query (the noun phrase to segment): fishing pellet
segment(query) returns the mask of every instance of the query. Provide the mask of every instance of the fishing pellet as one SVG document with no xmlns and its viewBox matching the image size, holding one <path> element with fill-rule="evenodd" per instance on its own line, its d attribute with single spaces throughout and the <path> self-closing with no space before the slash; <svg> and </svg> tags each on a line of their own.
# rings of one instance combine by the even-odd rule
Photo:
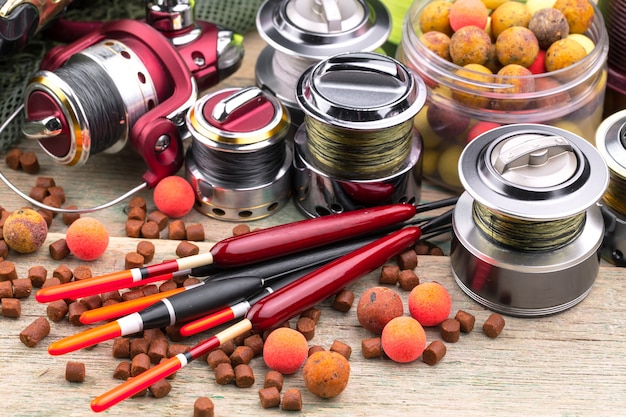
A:
<svg viewBox="0 0 626 417">
<path fill-rule="evenodd" d="M 455 314 L 455 318 L 460 324 L 460 328 L 461 332 L 465 333 L 469 333 L 473 330 L 475 323 L 475 316 L 469 313 L 462 310 L 460 310 Z"/>
<path fill-rule="evenodd" d="M 417 255 L 413 249 L 409 249 L 404 251 L 397 255 L 396 260 L 398 267 L 402 270 L 410 269 L 414 269 L 417 267 L 418 261 Z"/>
<path fill-rule="evenodd" d="M 243 344 L 251 348 L 253 352 L 255 357 L 260 356 L 263 352 L 263 347 L 264 343 L 262 338 L 260 334 L 256 333 L 244 339 Z"/>
<path fill-rule="evenodd" d="M 58 278 L 61 282 L 62 283 L 67 283 L 71 281 L 73 277 L 73 272 L 67 265 L 63 264 L 59 266 L 53 271 L 52 276 Z"/>
<path fill-rule="evenodd" d="M 116 301 L 118 302 L 122 301 L 122 297 L 119 290 L 113 290 L 111 291 L 105 292 L 101 294 L 101 297 L 103 301 L 103 303 L 105 303 L 110 300 Z"/>
<path fill-rule="evenodd" d="M 250 330 L 247 331 L 234 337 L 232 340 L 235 346 L 237 346 L 242 345 L 245 339 L 253 334 L 254 333 Z"/>
<path fill-rule="evenodd" d="M 54 217 L 54 213 L 52 211 L 41 208 L 37 209 L 37 213 L 39 213 L 47 224 L 48 228 L 50 228 L 52 221 Z"/>
<path fill-rule="evenodd" d="M 264 409 L 279 407 L 280 403 L 280 394 L 279 390 L 275 387 L 269 387 L 267 388 L 263 388 L 258 391 L 258 393 L 261 405 Z"/>
<path fill-rule="evenodd" d="M 0 298 L 13 298 L 13 286 L 12 281 L 0 281 Z"/>
<path fill-rule="evenodd" d="M 43 198 L 42 203 L 45 205 L 56 208 L 60 208 L 62 206 L 62 202 L 61 198 L 57 195 L 54 195 L 50 194 Z M 53 212 L 53 217 L 56 217 L 57 213 L 58 212 Z"/>
<path fill-rule="evenodd" d="M 30 189 L 28 195 L 33 199 L 39 202 L 42 202 L 45 197 L 49 195 L 47 188 L 35 186 Z"/>
<path fill-rule="evenodd" d="M 219 363 L 214 370 L 215 379 L 217 384 L 222 385 L 226 385 L 231 383 L 235 378 L 234 369 L 230 363 Z"/>
<path fill-rule="evenodd" d="M 169 219 L 167 215 L 162 212 L 158 210 L 155 210 L 150 212 L 147 216 L 146 220 L 149 221 L 156 223 L 158 225 L 159 231 L 163 231 L 167 226 L 169 222 Z"/>
<path fill-rule="evenodd" d="M 130 376 L 131 362 L 129 361 L 123 361 L 118 363 L 113 373 L 113 378 L 120 380 L 127 380 Z"/>
<path fill-rule="evenodd" d="M 86 375 L 86 369 L 84 363 L 75 361 L 68 361 L 66 364 L 65 379 L 70 382 L 84 382 Z"/>
<path fill-rule="evenodd" d="M 80 265 L 73 269 L 73 276 L 76 281 L 84 279 L 91 278 L 94 276 L 90 267 L 86 265 Z"/>
<path fill-rule="evenodd" d="M 167 340 L 166 336 L 160 328 L 148 328 L 150 329 L 145 329 L 143 332 L 143 338 L 150 344 L 155 341 L 158 340 Z"/>
<path fill-rule="evenodd" d="M 415 272 L 411 269 L 405 269 L 400 271 L 398 278 L 399 287 L 406 291 L 410 291 L 417 286 L 420 282 L 419 278 Z"/>
<path fill-rule="evenodd" d="M 170 344 L 168 348 L 168 357 L 172 357 L 177 355 L 183 353 L 187 352 L 189 350 L 189 346 L 179 343 L 170 343 Z"/>
<path fill-rule="evenodd" d="M 1 314 L 3 317 L 14 318 L 19 318 L 21 315 L 21 301 L 16 298 L 1 298 Z"/>
<path fill-rule="evenodd" d="M 39 187 L 47 189 L 47 188 L 56 186 L 55 180 L 51 177 L 46 177 L 40 176 L 35 179 L 35 187 Z"/>
<path fill-rule="evenodd" d="M 296 388 L 291 388 L 286 390 L 283 394 L 282 403 L 282 410 L 289 411 L 300 411 L 302 408 L 302 399 L 301 392 Z"/>
<path fill-rule="evenodd" d="M 113 340 L 112 353 L 112 357 L 122 359 L 125 358 L 130 358 L 130 339 L 126 337 L 118 337 Z"/>
<path fill-rule="evenodd" d="M 379 279 L 379 283 L 382 284 L 395 285 L 397 284 L 400 272 L 400 268 L 396 265 L 383 265 Z"/>
<path fill-rule="evenodd" d="M 158 226 L 156 223 L 151 221 L 144 222 L 142 222 L 140 231 L 140 235 L 145 238 L 152 239 L 158 239 L 160 236 L 160 231 Z"/>
<path fill-rule="evenodd" d="M 52 242 L 49 246 L 49 254 L 53 260 L 61 260 L 65 258 L 70 255 L 70 250 L 67 244 L 66 239 L 62 238 Z"/>
<path fill-rule="evenodd" d="M 148 351 L 148 355 L 150 358 L 152 364 L 158 364 L 162 359 L 167 357 L 168 347 L 168 340 L 164 339 L 156 339 L 149 342 Z"/>
<path fill-rule="evenodd" d="M 505 325 L 505 321 L 503 316 L 497 313 L 492 313 L 483 324 L 483 330 L 484 334 L 491 338 L 495 338 L 499 336 Z"/>
<path fill-rule="evenodd" d="M 215 349 L 208 353 L 206 360 L 208 364 L 214 372 L 218 365 L 222 363 L 226 363 L 230 364 L 231 362 L 230 358 L 223 350 L 219 349 Z"/>
<path fill-rule="evenodd" d="M 313 339 L 315 332 L 315 323 L 312 318 L 306 317 L 300 317 L 296 323 L 296 330 L 303 334 L 307 341 Z"/>
<path fill-rule="evenodd" d="M 335 297 L 333 301 L 332 307 L 337 311 L 344 312 L 344 313 L 349 311 L 354 301 L 355 297 L 354 293 L 348 289 L 344 289 L 338 293 Z"/>
<path fill-rule="evenodd" d="M 147 341 L 143 338 L 133 338 L 130 342 L 130 349 L 129 351 L 131 359 L 138 355 L 142 354 L 147 355 L 149 349 L 149 345 Z"/>
<path fill-rule="evenodd" d="M 129 290 L 122 293 L 122 300 L 123 302 L 137 299 L 143 297 L 143 292 L 141 288 L 135 288 L 130 290 Z"/>
<path fill-rule="evenodd" d="M 180 219 L 172 220 L 168 225 L 168 235 L 169 239 L 174 240 L 186 240 L 186 227 L 184 222 Z"/>
<path fill-rule="evenodd" d="M 199 247 L 191 242 L 183 240 L 178 245 L 175 252 L 177 256 L 181 258 L 196 255 L 199 253 Z"/>
<path fill-rule="evenodd" d="M 330 351 L 339 353 L 347 359 L 351 359 L 350 358 L 352 352 L 352 348 L 347 344 L 339 340 L 334 340 L 329 349 Z"/>
<path fill-rule="evenodd" d="M 425 349 L 422 354 L 422 358 L 423 362 L 427 364 L 432 366 L 436 364 L 445 356 L 447 349 L 444 343 L 438 340 L 433 340 Z"/>
<path fill-rule="evenodd" d="M 236 347 L 234 351 L 230 356 L 230 361 L 233 367 L 237 368 L 236 367 L 241 364 L 249 364 L 252 359 L 253 359 L 254 355 L 254 351 L 249 346 L 241 345 Z"/>
<path fill-rule="evenodd" d="M 240 388 L 247 388 L 253 385 L 255 381 L 254 373 L 252 367 L 247 364 L 243 363 L 234 367 L 235 381 L 235 385 Z"/>
<path fill-rule="evenodd" d="M 46 280 L 42 286 L 42 288 L 44 288 L 61 284 L 61 280 L 57 277 L 51 277 L 47 279 Z"/>
<path fill-rule="evenodd" d="M 197 398 L 194 404 L 193 417 L 214 417 L 214 404 L 211 399 L 205 396 Z"/>
<path fill-rule="evenodd" d="M 58 199 L 61 205 L 65 203 L 66 201 L 66 196 L 63 188 L 60 186 L 55 185 L 55 186 L 48 187 L 48 192 L 50 196 L 55 198 Z"/>
<path fill-rule="evenodd" d="M 235 348 L 235 344 L 233 340 L 229 340 L 222 343 L 219 348 L 220 350 L 224 351 L 225 354 L 229 356 L 233 353 Z"/>
<path fill-rule="evenodd" d="M 381 357 L 382 353 L 382 346 L 380 337 L 372 337 L 374 338 L 369 338 L 361 340 L 361 346 L 362 354 L 365 359 L 377 358 Z"/>
<path fill-rule="evenodd" d="M 239 236 L 250 232 L 250 228 L 249 225 L 245 224 L 238 224 L 232 228 L 232 235 L 235 236 Z"/>
<path fill-rule="evenodd" d="M 40 169 L 40 165 L 39 164 L 38 159 L 35 153 L 30 151 L 22 153 L 19 157 L 19 165 L 24 172 L 30 174 L 35 174 L 39 173 Z"/>
<path fill-rule="evenodd" d="M 100 296 L 101 295 L 92 295 L 90 296 L 82 297 L 80 300 L 81 304 L 82 303 L 86 306 L 88 310 L 91 310 L 96 309 L 102 307 L 102 300 Z"/>
<path fill-rule="evenodd" d="M 0 259 L 4 259 L 8 256 L 9 252 L 9 248 L 5 241 L 4 240 L 0 240 Z"/>
<path fill-rule="evenodd" d="M 414 245 L 413 249 L 418 256 L 421 255 L 428 255 L 431 248 L 427 243 L 423 242 L 418 242 L 418 243 Z"/>
<path fill-rule="evenodd" d="M 156 294 L 159 292 L 158 287 L 157 285 L 153 284 L 149 284 L 142 287 L 141 286 L 141 290 L 144 296 L 147 296 Z"/>
<path fill-rule="evenodd" d="M 161 379 L 153 384 L 148 388 L 151 395 L 156 398 L 162 398 L 169 394 L 172 387 L 170 383 L 167 379 Z"/>
<path fill-rule="evenodd" d="M 128 208 L 129 210 L 135 207 L 137 207 L 145 211 L 146 211 L 147 207 L 147 202 L 145 198 L 140 196 L 134 196 L 129 200 L 128 204 Z"/>
<path fill-rule="evenodd" d="M 12 281 L 13 291 L 13 298 L 24 298 L 29 297 L 32 291 L 32 282 L 27 278 L 19 278 Z"/>
<path fill-rule="evenodd" d="M 15 170 L 19 170 L 20 168 L 20 158 L 23 152 L 18 148 L 12 148 L 12 149 L 8 151 L 5 157 L 5 162 L 7 166 L 11 169 Z"/>
<path fill-rule="evenodd" d="M 4 260 L 0 262 L 0 281 L 11 281 L 17 279 L 18 277 L 15 265 L 12 261 Z"/>
<path fill-rule="evenodd" d="M 145 264 L 150 263 L 153 259 L 155 252 L 155 246 L 151 241 L 143 240 L 138 243 L 136 248 L 136 252 L 142 256 L 143 256 Z"/>
<path fill-rule="evenodd" d="M 75 326 L 81 326 L 80 317 L 84 312 L 88 310 L 86 305 L 78 301 L 75 301 L 68 305 L 68 318 L 70 323 Z"/>
<path fill-rule="evenodd" d="M 205 240 L 205 233 L 203 225 L 199 223 L 194 224 L 186 226 L 186 236 L 187 240 L 192 241 L 196 241 L 200 242 Z"/>
<path fill-rule="evenodd" d="M 143 222 L 147 219 L 146 218 L 147 214 L 146 214 L 145 210 L 139 207 L 133 207 L 131 208 L 130 208 L 127 214 L 127 219 L 130 220 L 137 220 Z"/>
<path fill-rule="evenodd" d="M 320 351 L 324 351 L 325 349 L 323 346 L 319 345 L 313 345 L 309 347 L 307 354 L 307 356 L 311 356 L 312 354 L 317 352 Z"/>
<path fill-rule="evenodd" d="M 150 368 L 150 360 L 149 356 L 145 353 L 140 353 L 136 355 L 131 359 L 131 363 L 130 376 L 132 377 L 136 376 L 144 372 Z"/>
<path fill-rule="evenodd" d="M 67 303 L 63 300 L 56 300 L 49 303 L 46 308 L 46 312 L 47 316 L 51 321 L 55 322 L 59 322 L 65 318 L 68 313 L 69 309 Z"/>
<path fill-rule="evenodd" d="M 124 264 L 124 269 L 130 269 L 139 268 L 143 266 L 144 264 L 144 257 L 140 254 L 136 252 L 130 252 L 125 255 Z"/>
<path fill-rule="evenodd" d="M 24 329 L 20 332 L 19 337 L 21 342 L 28 347 L 34 347 L 45 337 L 49 334 L 50 330 L 50 324 L 45 317 L 38 317 L 32 322 Z"/>
<path fill-rule="evenodd" d="M 181 342 L 185 339 L 184 338 L 180 333 L 180 327 L 183 325 L 179 323 L 172 325 L 165 328 L 166 333 L 169 338 L 172 342 Z"/>
<path fill-rule="evenodd" d="M 62 220 L 64 224 L 68 226 L 72 224 L 72 223 L 80 218 L 80 213 L 76 212 L 72 213 L 70 213 L 64 212 L 66 213 L 62 213 Z M 78 208 L 76 205 L 69 205 L 65 208 L 74 210 Z"/>
<path fill-rule="evenodd" d="M 312 318 L 316 325 L 318 323 L 322 313 L 320 309 L 313 307 L 308 309 L 301 313 L 300 317 L 307 317 Z"/>
<path fill-rule="evenodd" d="M 164 292 L 175 289 L 178 287 L 176 281 L 172 280 L 168 280 L 159 285 L 159 292 Z"/>
<path fill-rule="evenodd" d="M 455 343 L 459 340 L 460 334 L 460 324 L 455 318 L 450 318 L 443 321 L 440 325 L 441 336 L 444 341 L 451 343 Z"/>
<path fill-rule="evenodd" d="M 284 380 L 283 374 L 277 371 L 273 370 L 268 370 L 265 375 L 264 380 L 263 387 L 266 388 L 275 387 L 278 391 L 282 391 Z"/>
<path fill-rule="evenodd" d="M 141 235 L 141 229 L 144 223 L 144 222 L 137 220 L 127 220 L 125 223 L 125 233 L 127 237 L 135 238 L 139 238 Z"/>
</svg>

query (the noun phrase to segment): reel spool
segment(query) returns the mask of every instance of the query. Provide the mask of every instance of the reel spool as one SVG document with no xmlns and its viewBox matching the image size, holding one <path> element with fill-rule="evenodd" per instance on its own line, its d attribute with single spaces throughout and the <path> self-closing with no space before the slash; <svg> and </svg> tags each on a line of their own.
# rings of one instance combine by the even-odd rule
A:
<svg viewBox="0 0 626 417">
<path fill-rule="evenodd" d="M 296 86 L 301 75 L 309 67 L 328 57 L 347 51 L 372 51 L 384 44 L 391 31 L 391 18 L 384 4 L 378 0 L 267 0 L 261 6 L 257 14 L 256 25 L 259 34 L 268 44 L 259 55 L 255 66 L 256 82 L 258 86 L 271 92 L 286 106 L 290 113 L 295 126 L 300 125 L 304 118 L 295 95 Z"/>
<path fill-rule="evenodd" d="M 605 222 L 605 234 L 601 252 L 603 259 L 617 266 L 626 266 L 626 109 L 607 117 L 599 126 L 596 133 L 596 147 L 606 162 L 609 168 L 610 178 L 609 186 L 600 203 Z"/>
<path fill-rule="evenodd" d="M 304 214 L 313 217 L 390 203 L 418 203 L 421 192 L 422 140 L 413 126 L 413 118 L 422 107 L 427 95 L 424 83 L 395 59 L 372 52 L 340 53 L 308 69 L 300 78 L 297 88 L 297 98 L 306 120 L 297 130 L 294 139 L 295 203 Z"/>
<path fill-rule="evenodd" d="M 565 130 L 545 125 L 518 124 L 500 127 L 482 134 L 467 145 L 459 161 L 460 178 L 465 190 L 455 207 L 450 259 L 454 276 L 460 288 L 474 300 L 492 310 L 513 316 L 530 317 L 557 313 L 576 305 L 587 296 L 599 270 L 599 252 L 604 232 L 604 225 L 598 202 L 607 188 L 609 177 L 607 166 L 598 151 L 587 141 Z"/>
<path fill-rule="evenodd" d="M 283 105 L 274 97 L 255 87 L 241 89 L 225 89 L 205 96 L 196 102 L 187 115 L 187 127 L 193 139 L 186 155 L 186 176 L 196 193 L 196 207 L 201 213 L 220 220 L 245 221 L 263 218 L 277 211 L 287 203 L 291 195 L 291 175 L 292 149 L 285 139 L 291 127 L 289 114 Z"/>
</svg>

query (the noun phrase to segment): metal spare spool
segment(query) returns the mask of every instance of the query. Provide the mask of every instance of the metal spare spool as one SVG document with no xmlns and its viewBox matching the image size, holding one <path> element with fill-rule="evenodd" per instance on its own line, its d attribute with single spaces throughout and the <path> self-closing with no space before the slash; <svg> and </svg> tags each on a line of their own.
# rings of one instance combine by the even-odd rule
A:
<svg viewBox="0 0 626 417">
<path fill-rule="evenodd" d="M 607 188 L 609 176 L 606 164 L 594 146 L 575 134 L 552 126 L 529 124 L 514 124 L 493 129 L 481 135 L 467 145 L 459 159 L 459 175 L 465 190 L 455 208 L 453 219 L 453 236 L 450 255 L 453 274 L 461 289 L 480 304 L 504 314 L 525 317 L 540 316 L 557 313 L 575 305 L 588 295 L 599 269 L 599 249 L 602 243 L 604 226 L 598 202 Z"/>
</svg>

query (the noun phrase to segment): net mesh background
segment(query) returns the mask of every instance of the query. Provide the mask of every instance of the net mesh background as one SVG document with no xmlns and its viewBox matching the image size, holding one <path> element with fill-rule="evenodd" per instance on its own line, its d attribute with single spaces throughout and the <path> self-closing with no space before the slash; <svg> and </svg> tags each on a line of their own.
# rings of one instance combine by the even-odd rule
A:
<svg viewBox="0 0 626 417">
<path fill-rule="evenodd" d="M 5 122 L 23 101 L 23 92 L 30 77 L 37 69 L 40 62 L 48 50 L 55 44 L 40 34 L 30 41 L 25 50 L 15 56 L 7 57 L 0 57 L 0 125 Z M 257 10 L 264 0 L 195 0 L 195 15 L 197 20 L 208 21 L 243 34 L 255 28 L 255 21 Z M 141 19 L 145 17 L 145 1 L 136 0 L 132 1 L 124 0 L 85 0 L 74 2 L 63 15 L 64 18 L 79 21 L 99 21 L 123 19 Z M 4 151 L 18 143 L 21 139 L 21 122 L 23 118 L 21 114 L 11 122 L 0 136 L 0 151 Z"/>
</svg>

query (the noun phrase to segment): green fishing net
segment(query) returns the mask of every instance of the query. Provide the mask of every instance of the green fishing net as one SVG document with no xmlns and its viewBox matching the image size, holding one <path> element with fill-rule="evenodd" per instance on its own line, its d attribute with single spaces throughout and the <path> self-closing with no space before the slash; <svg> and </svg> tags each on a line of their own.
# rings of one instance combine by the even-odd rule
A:
<svg viewBox="0 0 626 417">
<path fill-rule="evenodd" d="M 37 69 L 45 54 L 54 44 L 42 35 L 38 35 L 30 41 L 26 48 L 17 55 L 6 58 L 0 57 L 0 125 L 4 124 L 23 101 L 23 91 L 30 77 Z M 195 15 L 197 20 L 208 21 L 243 34 L 255 28 L 255 21 L 257 10 L 264 0 L 195 0 Z M 74 2 L 62 17 L 78 21 L 102 21 L 122 19 L 140 19 L 145 17 L 145 1 L 139 0 L 91 0 Z M 22 117 L 18 116 L 8 125 L 0 136 L 0 152 L 14 145 L 21 139 L 20 128 Z"/>
</svg>

